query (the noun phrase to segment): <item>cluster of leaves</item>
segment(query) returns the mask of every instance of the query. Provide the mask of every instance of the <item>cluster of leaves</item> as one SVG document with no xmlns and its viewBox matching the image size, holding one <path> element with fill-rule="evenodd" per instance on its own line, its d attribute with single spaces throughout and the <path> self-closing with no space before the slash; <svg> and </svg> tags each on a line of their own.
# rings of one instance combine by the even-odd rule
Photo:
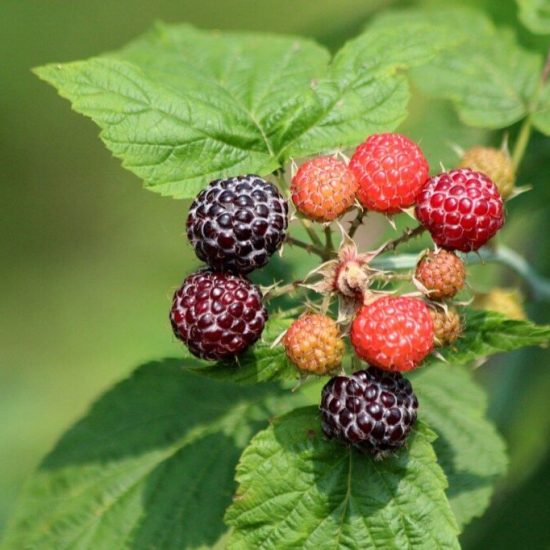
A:
<svg viewBox="0 0 550 550">
<path fill-rule="evenodd" d="M 268 324 L 267 338 L 241 359 L 241 366 L 198 364 L 196 358 L 170 359 L 142 366 L 128 379 L 103 396 L 83 419 L 66 434 L 28 482 L 6 540 L 7 548 L 76 546 L 85 548 L 146 547 L 176 548 L 210 546 L 224 536 L 223 515 L 232 529 L 228 542 L 230 548 L 339 547 L 358 547 L 366 542 L 385 547 L 456 546 L 459 530 L 488 506 L 494 482 L 506 469 L 504 445 L 491 423 L 484 418 L 486 399 L 466 365 L 472 358 L 546 342 L 550 337 L 550 327 L 537 327 L 526 321 L 513 321 L 495 313 L 475 312 L 469 317 L 467 330 L 457 347 L 446 352 L 449 363 L 435 362 L 413 373 L 413 383 L 422 405 L 419 412 L 421 423 L 406 449 L 381 463 L 322 438 L 315 402 L 319 394 L 319 385 L 291 394 L 283 383 L 296 377 L 280 346 L 272 347 L 272 340 L 291 319 L 276 315 Z M 235 498 L 234 470 L 245 446 L 237 471 L 238 490 Z M 276 417 L 266 430 L 268 420 Z"/>
<path fill-rule="evenodd" d="M 434 359 L 412 376 L 421 405 L 419 425 L 406 448 L 381 463 L 322 438 L 315 405 L 320 385 L 291 394 L 286 390 L 296 376 L 281 347 L 270 344 L 291 322 L 285 314 L 271 317 L 262 341 L 240 359 L 240 365 L 205 365 L 190 356 L 146 365 L 101 398 L 84 418 L 66 434 L 28 482 L 6 540 L 7 547 L 164 548 L 202 547 L 225 543 L 231 548 L 458 547 L 458 535 L 465 524 L 486 509 L 495 479 L 506 470 L 504 445 L 485 415 L 486 400 L 466 364 L 492 354 L 548 342 L 550 329 L 490 313 L 470 312 L 463 337 L 443 354 L 447 363 Z M 325 48 L 303 38 L 203 32 L 188 26 L 159 26 L 120 51 L 86 61 L 42 67 L 36 72 L 101 127 L 101 137 L 109 149 L 152 190 L 180 198 L 191 198 L 212 178 L 240 173 L 269 174 L 290 159 L 353 145 L 372 132 L 393 130 L 405 119 L 410 91 L 405 69 L 423 92 L 451 99 L 465 123 L 499 129 L 528 116 L 539 130 L 550 133 L 550 88 L 539 80 L 543 58 L 519 47 L 510 33 L 496 28 L 483 15 L 467 10 L 436 12 L 414 11 L 383 16 L 331 58 Z M 532 20 L 535 2 L 521 1 L 523 20 Z"/>
</svg>

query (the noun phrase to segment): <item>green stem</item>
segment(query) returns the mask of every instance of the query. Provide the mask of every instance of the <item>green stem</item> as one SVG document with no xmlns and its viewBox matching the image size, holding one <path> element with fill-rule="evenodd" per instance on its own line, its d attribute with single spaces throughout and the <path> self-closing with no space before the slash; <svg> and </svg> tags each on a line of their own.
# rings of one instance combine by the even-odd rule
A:
<svg viewBox="0 0 550 550">
<path fill-rule="evenodd" d="M 349 229 L 348 234 L 352 240 L 356 232 L 360 226 L 363 222 L 364 217 L 367 213 L 365 209 L 360 209 L 362 210 L 359 210 L 355 218 L 352 222 Z"/>
<path fill-rule="evenodd" d="M 379 254 L 394 250 L 400 245 L 416 237 L 421 235 L 427 229 L 422 225 L 420 225 L 413 229 L 409 228 L 405 230 L 401 236 L 388 242 L 380 251 Z"/>
<path fill-rule="evenodd" d="M 322 248 L 323 244 L 321 240 L 313 228 L 311 223 L 309 220 L 299 217 L 298 219 L 306 231 L 310 239 L 315 246 Z"/>
<path fill-rule="evenodd" d="M 293 293 L 299 290 L 303 290 L 300 285 L 304 282 L 302 280 L 298 280 L 287 284 L 273 288 L 265 294 L 264 299 L 267 301 L 280 296 Z"/>
<path fill-rule="evenodd" d="M 550 301 L 550 280 L 538 274 L 525 258 L 513 250 L 503 245 L 499 245 L 493 250 L 485 247 L 474 253 L 469 253 L 464 256 L 465 263 L 468 265 L 473 265 L 485 263 L 497 263 L 509 268 L 522 278 L 530 288 L 535 299 L 545 301 Z M 418 254 L 403 254 L 385 258 L 375 258 L 370 265 L 374 268 L 385 270 L 399 270 L 410 269 L 416 266 L 418 259 Z"/>
<path fill-rule="evenodd" d="M 326 225 L 324 229 L 325 237 L 325 251 L 327 255 L 331 256 L 334 252 L 333 234 L 330 225 Z"/>
<path fill-rule="evenodd" d="M 527 116 L 523 122 L 521 127 L 517 138 L 515 144 L 512 154 L 512 162 L 516 171 L 517 171 L 522 161 L 528 145 L 532 132 L 532 121 L 531 116 Z"/>
<path fill-rule="evenodd" d="M 361 369 L 362 365 L 361 366 L 361 361 L 355 354 L 351 354 L 351 368 L 352 372 L 354 372 Z"/>
<path fill-rule="evenodd" d="M 292 246 L 295 246 L 303 249 L 310 253 L 313 253 L 317 255 L 324 260 L 330 259 L 327 256 L 325 249 L 321 246 L 319 247 L 313 244 L 307 243 L 289 235 L 286 239 L 285 243 L 286 242 Z"/>
<path fill-rule="evenodd" d="M 531 115 L 528 115 L 523 122 L 520 129 L 512 154 L 512 160 L 515 170 L 517 171 L 522 161 L 528 145 L 533 129 Z M 541 74 L 537 88 L 530 102 L 529 110 L 531 113 L 535 112 L 546 82 L 550 75 L 550 50 L 549 48 L 545 63 L 543 68 Z"/>
</svg>

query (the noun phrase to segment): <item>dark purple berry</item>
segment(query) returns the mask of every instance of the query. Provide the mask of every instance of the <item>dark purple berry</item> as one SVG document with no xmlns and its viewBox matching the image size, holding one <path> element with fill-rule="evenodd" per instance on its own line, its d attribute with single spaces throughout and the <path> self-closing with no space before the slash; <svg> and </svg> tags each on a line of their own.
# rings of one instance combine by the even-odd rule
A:
<svg viewBox="0 0 550 550">
<path fill-rule="evenodd" d="M 338 376 L 331 379 L 323 388 L 320 409 L 322 413 L 322 428 L 326 436 L 360 448 L 376 456 L 380 456 L 389 451 L 395 450 L 403 446 L 417 417 L 418 401 L 409 382 L 398 372 L 389 372 L 371 367 L 366 370 L 359 371 L 349 376 Z"/>
<path fill-rule="evenodd" d="M 202 270 L 187 277 L 180 288 L 175 292 L 170 313 L 170 319 L 175 336 L 186 344 L 191 353 L 202 359 L 219 360 L 230 358 L 244 351 L 260 337 L 267 319 L 267 311 L 262 304 L 262 295 L 259 289 L 243 276 L 207 270 Z"/>
<path fill-rule="evenodd" d="M 285 238 L 288 221 L 288 204 L 275 186 L 256 175 L 245 175 L 222 180 L 212 181 L 207 188 L 200 192 L 191 205 L 187 221 L 187 235 L 198 257 L 215 270 L 227 270 L 239 273 L 247 273 L 266 264 L 271 256 L 281 245 Z"/>
</svg>

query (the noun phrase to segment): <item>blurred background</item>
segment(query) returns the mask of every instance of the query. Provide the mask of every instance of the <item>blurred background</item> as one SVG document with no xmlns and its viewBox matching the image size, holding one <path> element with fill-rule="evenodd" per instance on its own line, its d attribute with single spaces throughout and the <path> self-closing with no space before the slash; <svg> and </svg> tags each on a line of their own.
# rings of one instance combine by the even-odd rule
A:
<svg viewBox="0 0 550 550">
<path fill-rule="evenodd" d="M 118 47 L 147 29 L 153 21 L 189 22 L 204 28 L 265 30 L 310 35 L 333 50 L 359 31 L 374 12 L 416 2 L 360 0 L 201 0 L 118 0 L 114 2 L 83 0 L 1 0 L 0 5 L 0 248 L 1 305 L 0 311 L 0 534 L 25 478 L 65 428 L 82 415 L 95 397 L 144 361 L 179 353 L 166 320 L 171 292 L 197 262 L 183 237 L 187 204 L 144 191 L 136 177 L 123 170 L 98 139 L 96 125 L 70 111 L 69 104 L 30 72 L 33 65 L 84 58 Z M 547 409 L 550 390 L 549 354 L 543 350 L 529 350 L 494 359 L 478 373 L 490 395 L 490 413 L 507 440 L 511 456 L 510 475 L 500 485 L 489 513 L 469 526 L 463 538 L 465 548 L 549 548 L 548 499 L 550 492 L 550 416 Z M 532 183 L 536 190 L 512 201 L 504 239 L 526 256 L 541 273 L 550 274 L 550 218 L 547 207 L 550 196 L 550 139 L 535 134 L 520 175 L 520 184 Z M 448 104 L 414 96 L 410 119 L 401 130 L 420 141 L 432 164 L 451 166 L 457 161 L 448 141 L 465 147 L 479 142 L 499 145 L 502 137 L 462 126 Z M 545 51 L 550 45 L 520 29 L 513 0 L 470 1 L 486 10 L 498 23 L 514 27 L 524 45 Z M 495 276 L 501 285 L 517 284 L 507 271 L 487 267 L 473 272 L 475 290 L 487 290 Z M 529 317 L 539 322 L 550 322 L 547 305 L 526 302 Z"/>
</svg>

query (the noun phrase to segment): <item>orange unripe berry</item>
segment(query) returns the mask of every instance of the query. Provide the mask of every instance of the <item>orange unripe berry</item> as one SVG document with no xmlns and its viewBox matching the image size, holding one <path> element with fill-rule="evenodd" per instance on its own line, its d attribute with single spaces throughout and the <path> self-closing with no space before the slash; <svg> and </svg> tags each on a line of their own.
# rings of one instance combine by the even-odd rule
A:
<svg viewBox="0 0 550 550">
<path fill-rule="evenodd" d="M 434 345 L 438 347 L 447 346 L 455 342 L 462 332 L 462 325 L 461 318 L 455 307 L 449 307 L 446 311 L 439 307 L 430 307 L 430 314 L 432 318 L 434 329 Z"/>
<path fill-rule="evenodd" d="M 452 252 L 444 250 L 440 250 L 436 252 L 431 251 L 425 254 L 420 260 L 417 265 L 415 273 L 415 277 L 423 286 L 428 292 L 428 297 L 437 300 L 453 297 L 460 290 L 464 287 L 466 274 L 464 264 L 462 260 Z"/>
<path fill-rule="evenodd" d="M 358 184 L 353 172 L 349 169 L 344 161 L 332 156 L 312 158 L 301 165 L 292 180 L 291 189 L 292 200 L 299 212 L 309 219 L 320 222 L 331 222 L 346 212 L 354 203 Z"/>
<path fill-rule="evenodd" d="M 301 371 L 321 375 L 326 375 L 340 366 L 345 350 L 345 345 L 335 321 L 326 315 L 309 313 L 302 316 L 293 323 L 284 336 L 283 343 L 288 358 Z"/>
</svg>

